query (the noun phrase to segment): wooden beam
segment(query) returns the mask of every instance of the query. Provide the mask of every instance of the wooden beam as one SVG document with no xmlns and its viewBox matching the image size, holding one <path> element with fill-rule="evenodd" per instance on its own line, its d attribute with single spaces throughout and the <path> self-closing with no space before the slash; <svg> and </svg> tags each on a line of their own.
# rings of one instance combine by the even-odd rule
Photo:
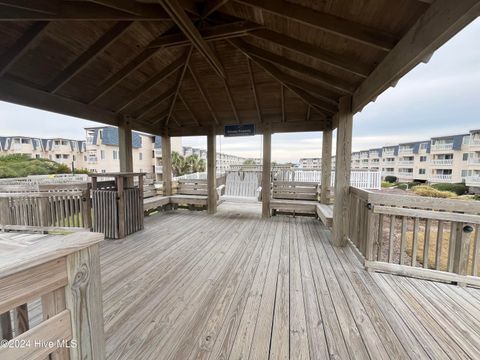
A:
<svg viewBox="0 0 480 360">
<path fill-rule="evenodd" d="M 476 0 L 465 0 L 460 2 L 445 0 L 436 0 L 417 21 L 417 22 L 398 43 L 353 94 L 353 111 L 357 112 L 406 74 L 427 56 L 432 53 L 477 17 L 480 13 L 480 2 Z"/>
<path fill-rule="evenodd" d="M 269 218 L 271 215 L 270 209 L 271 185 L 271 132 L 270 121 L 264 129 L 263 134 L 263 156 L 262 179 L 262 218 Z"/>
<path fill-rule="evenodd" d="M 34 1 L 28 0 L 0 0 L 0 5 L 2 5 L 19 9 L 48 14 L 55 14 L 58 10 L 59 5 L 60 1 L 56 0 L 38 0 Z"/>
<path fill-rule="evenodd" d="M 328 129 L 323 131 L 322 142 L 322 150 L 321 173 L 321 183 L 320 202 L 324 204 L 330 204 L 330 195 L 329 197 L 330 190 L 332 163 L 331 159 L 332 155 L 332 130 Z"/>
<path fill-rule="evenodd" d="M 161 142 L 162 158 L 162 171 L 163 193 L 164 196 L 172 196 L 172 169 L 171 146 L 171 139 L 164 130 L 162 134 Z"/>
<path fill-rule="evenodd" d="M 191 108 L 181 94 L 179 92 L 179 98 L 184 106 L 191 115 L 194 121 L 196 122 L 197 126 L 201 126 L 201 125 L 197 117 Z"/>
<path fill-rule="evenodd" d="M 311 115 L 311 106 L 309 105 L 307 105 L 306 116 L 306 121 L 310 121 Z"/>
<path fill-rule="evenodd" d="M 335 182 L 335 200 L 333 220 L 332 243 L 336 246 L 345 246 L 347 243 L 347 232 L 349 224 L 349 220 L 348 216 L 349 212 L 348 206 L 349 206 L 348 200 L 350 184 L 351 158 L 352 144 L 352 127 L 353 123 L 352 100 L 351 96 L 345 96 L 340 99 L 338 118 L 337 140 L 336 153 Z"/>
<path fill-rule="evenodd" d="M 7 49 L 0 57 L 0 76 L 3 76 L 24 53 L 39 40 L 40 36 L 48 25 L 48 22 L 37 22 L 30 27 L 11 48 Z"/>
<path fill-rule="evenodd" d="M 259 58 L 278 65 L 308 77 L 320 83 L 336 93 L 341 94 L 352 94 L 356 88 L 356 86 L 329 74 L 295 61 L 252 45 L 240 39 L 235 39 L 235 45 L 240 46 L 247 52 Z"/>
<path fill-rule="evenodd" d="M 106 33 L 102 36 L 81 55 L 52 80 L 46 87 L 47 91 L 54 93 L 56 92 L 89 64 L 103 51 L 124 33 L 134 22 L 118 22 Z"/>
<path fill-rule="evenodd" d="M 232 109 L 232 111 L 234 115 L 234 117 L 237 123 L 241 123 L 234 101 L 232 96 L 230 88 L 226 80 L 226 78 L 222 78 L 222 80 L 227 96 L 229 102 Z"/>
<path fill-rule="evenodd" d="M 209 110 L 212 117 L 215 122 L 216 125 L 219 125 L 220 123 L 211 103 L 206 94 L 206 92 L 203 87 L 197 76 L 191 66 L 189 64 L 188 68 L 191 75 L 201 95 Z"/>
<path fill-rule="evenodd" d="M 120 172 L 133 172 L 133 158 L 132 135 L 132 126 L 129 118 L 122 116 L 120 116 L 118 124 L 119 144 L 119 154 Z"/>
<path fill-rule="evenodd" d="M 157 4 L 151 4 L 128 0 L 86 0 L 86 1 L 100 5 L 106 7 L 138 16 L 150 16 L 153 14 L 161 15 L 162 16 L 166 16 L 166 14 L 162 8 Z"/>
<path fill-rule="evenodd" d="M 191 55 L 193 51 L 193 46 L 191 46 L 188 51 L 186 55 L 186 58 L 182 71 L 180 72 L 179 73 L 173 98 L 169 109 L 169 113 L 167 117 L 165 122 L 165 126 L 168 126 L 169 121 L 173 113 L 173 111 L 180 89 L 182 85 L 185 74 L 188 67 L 189 62 Z"/>
<path fill-rule="evenodd" d="M 285 101 L 285 92 L 283 84 L 282 83 L 280 87 L 281 91 L 281 108 L 282 118 L 281 120 L 282 122 L 286 122 L 286 118 Z"/>
<path fill-rule="evenodd" d="M 236 0 L 238 2 L 261 9 L 267 12 L 322 30 L 381 50 L 388 51 L 392 49 L 398 39 L 394 36 L 384 31 L 332 15 L 286 1 L 278 0 Z"/>
<path fill-rule="evenodd" d="M 231 23 L 207 27 L 199 30 L 202 37 L 207 41 L 213 41 L 246 35 L 250 31 L 262 28 L 264 26 L 248 21 L 238 21 Z M 152 42 L 149 46 L 154 48 L 157 47 L 165 48 L 189 45 L 191 44 L 191 42 L 184 33 L 179 32 L 177 33 L 163 35 Z"/>
<path fill-rule="evenodd" d="M 231 0 L 207 0 L 204 5 L 203 12 L 202 10 L 201 16 L 202 18 L 206 18 L 213 13 L 230 1 Z"/>
<path fill-rule="evenodd" d="M 373 69 L 371 65 L 355 60 L 347 58 L 344 54 L 338 54 L 321 48 L 317 46 L 282 34 L 271 30 L 264 29 L 250 31 L 248 35 L 256 37 L 260 39 L 265 40 L 303 55 L 306 55 L 326 64 L 358 76 L 365 78 L 371 73 Z"/>
<path fill-rule="evenodd" d="M 152 110 L 156 108 L 160 105 L 166 100 L 173 96 L 176 86 L 173 86 L 168 89 L 162 93 L 140 108 L 134 111 L 132 116 L 138 119 L 141 119 Z"/>
<path fill-rule="evenodd" d="M 207 178 L 208 200 L 207 209 L 209 214 L 215 214 L 217 210 L 217 202 L 216 179 L 216 130 L 214 126 L 209 128 L 207 139 Z"/>
<path fill-rule="evenodd" d="M 255 80 L 252 68 L 251 60 L 247 56 L 247 62 L 249 73 L 252 91 L 254 96 L 255 104 L 257 112 L 258 120 L 260 123 L 263 122 L 260 107 L 259 101 L 257 93 Z"/>
<path fill-rule="evenodd" d="M 118 102 L 118 107 L 117 111 L 122 111 L 128 106 L 149 90 L 172 74 L 185 64 L 187 54 L 185 54 L 164 68 L 157 74 L 152 77 L 132 92 L 126 97 Z"/>
<path fill-rule="evenodd" d="M 17 0 L 14 1 L 0 0 L 0 6 L 2 6 L 0 13 L 0 21 L 96 21 L 100 20 L 109 21 L 145 21 L 166 20 L 169 18 L 166 12 L 158 5 L 142 4 L 133 5 L 146 9 L 140 14 L 133 14 L 126 11 L 89 2 L 71 1 L 62 1 L 51 4 L 47 4 L 44 2 L 21 0 L 21 3 L 25 3 L 25 6 L 16 6 Z"/>
<path fill-rule="evenodd" d="M 198 30 L 194 25 L 181 6 L 176 0 L 159 0 L 162 5 L 171 18 L 202 55 L 220 77 L 224 78 L 225 76 L 223 68 L 213 51 L 202 37 Z"/>
</svg>

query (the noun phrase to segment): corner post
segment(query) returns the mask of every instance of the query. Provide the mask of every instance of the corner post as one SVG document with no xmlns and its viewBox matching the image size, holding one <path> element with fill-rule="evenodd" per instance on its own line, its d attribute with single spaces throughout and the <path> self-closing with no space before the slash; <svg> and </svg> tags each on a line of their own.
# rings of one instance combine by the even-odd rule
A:
<svg viewBox="0 0 480 360">
<path fill-rule="evenodd" d="M 215 128 L 216 127 L 212 126 L 208 133 L 207 138 L 207 176 L 208 198 L 207 208 L 209 214 L 215 214 L 217 207 L 216 177 L 216 133 Z"/>
<path fill-rule="evenodd" d="M 162 134 L 161 142 L 162 158 L 162 171 L 163 193 L 164 196 L 172 196 L 172 168 L 171 145 L 171 138 L 165 130 Z"/>
<path fill-rule="evenodd" d="M 263 134 L 263 157 L 262 180 L 262 218 L 269 218 L 271 214 L 270 211 L 270 203 L 271 171 L 271 128 L 270 124 L 267 124 L 264 129 Z"/>
<path fill-rule="evenodd" d="M 127 117 L 121 116 L 118 122 L 119 144 L 119 148 L 120 172 L 133 172 L 132 135 L 132 130 L 130 122 Z"/>
<path fill-rule="evenodd" d="M 331 169 L 332 165 L 331 161 L 332 151 L 332 130 L 328 129 L 323 131 L 322 144 L 322 150 L 321 173 L 321 187 L 320 202 L 323 204 L 329 204 L 330 200 L 329 196 L 330 192 L 331 174 Z"/>
<path fill-rule="evenodd" d="M 337 137 L 336 156 L 335 185 L 335 203 L 333 217 L 333 224 L 332 241 L 335 246 L 345 246 L 347 242 L 347 231 L 349 222 L 348 215 L 348 198 L 350 183 L 351 160 L 352 142 L 352 129 L 353 121 L 352 100 L 351 96 L 345 96 L 340 99 L 339 105 Z"/>
</svg>

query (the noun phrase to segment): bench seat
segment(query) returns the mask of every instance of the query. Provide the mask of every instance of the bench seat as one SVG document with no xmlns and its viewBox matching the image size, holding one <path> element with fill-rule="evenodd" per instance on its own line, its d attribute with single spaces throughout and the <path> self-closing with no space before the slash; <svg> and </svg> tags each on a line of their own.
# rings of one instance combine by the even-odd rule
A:
<svg viewBox="0 0 480 360">
<path fill-rule="evenodd" d="M 317 204 L 316 207 L 316 212 L 319 218 L 323 223 L 324 225 L 328 227 L 332 227 L 333 223 L 333 205 L 321 204 Z"/>
<path fill-rule="evenodd" d="M 275 199 L 271 199 L 270 204 L 270 209 L 275 210 L 287 212 L 300 213 L 316 214 L 316 206 L 318 203 L 317 201 L 303 200 L 297 200 Z"/>
<path fill-rule="evenodd" d="M 170 197 L 168 196 L 152 196 L 154 197 L 145 198 L 144 201 L 144 211 L 148 211 L 157 209 L 158 208 L 166 205 L 170 203 Z"/>
<path fill-rule="evenodd" d="M 200 195 L 191 195 L 178 194 L 170 196 L 170 203 L 175 204 L 179 204 L 198 205 L 207 206 L 208 198 L 208 196 Z"/>
</svg>

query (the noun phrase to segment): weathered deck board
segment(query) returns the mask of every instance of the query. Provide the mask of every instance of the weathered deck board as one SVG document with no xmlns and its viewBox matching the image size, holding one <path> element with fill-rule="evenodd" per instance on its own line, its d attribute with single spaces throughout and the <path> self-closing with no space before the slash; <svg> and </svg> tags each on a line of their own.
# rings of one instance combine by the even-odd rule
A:
<svg viewBox="0 0 480 360">
<path fill-rule="evenodd" d="M 180 210 L 163 213 L 146 219 L 144 230 L 119 241 L 105 241 L 101 248 L 102 273 L 107 357 L 111 359 L 292 359 L 357 358 L 386 359 L 451 359 L 478 358 L 480 346 L 480 290 L 433 282 L 364 271 L 350 248 L 335 248 L 329 243 L 330 231 L 314 218 L 277 216 L 267 221 L 260 219 L 261 207 L 256 204 L 224 202 L 216 215 Z M 40 307 L 31 306 L 32 317 L 39 318 L 36 313 Z"/>
</svg>

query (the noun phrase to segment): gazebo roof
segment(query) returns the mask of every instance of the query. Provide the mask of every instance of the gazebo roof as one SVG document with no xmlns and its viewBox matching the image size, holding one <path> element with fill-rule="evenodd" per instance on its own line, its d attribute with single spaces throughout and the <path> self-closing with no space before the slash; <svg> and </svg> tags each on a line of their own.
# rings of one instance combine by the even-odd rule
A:
<svg viewBox="0 0 480 360">
<path fill-rule="evenodd" d="M 4 50 L 0 58 L 0 99 L 12 102 L 115 125 L 120 116 L 129 118 L 134 129 L 158 134 L 166 130 L 171 136 L 205 134 L 212 125 L 255 123 L 259 133 L 268 122 L 274 132 L 321 130 L 334 127 L 339 97 L 352 95 L 353 110 L 358 111 L 417 64 L 430 56 L 432 52 L 478 15 L 479 0 L 450 1 L 406 0 L 333 1 L 287 0 L 127 1 L 101 0 L 79 1 L 22 1 L 0 0 L 0 47 Z"/>
</svg>

